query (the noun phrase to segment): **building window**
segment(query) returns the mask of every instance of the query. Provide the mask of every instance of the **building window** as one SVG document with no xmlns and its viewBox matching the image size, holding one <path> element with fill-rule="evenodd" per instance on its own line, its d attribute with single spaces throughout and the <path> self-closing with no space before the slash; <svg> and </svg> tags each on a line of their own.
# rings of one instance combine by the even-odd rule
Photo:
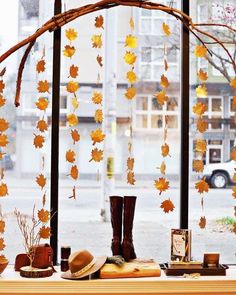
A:
<svg viewBox="0 0 236 295">
<path fill-rule="evenodd" d="M 230 129 L 236 129 L 236 119 L 235 112 L 235 108 L 233 108 L 233 103 L 232 105 L 233 99 L 231 96 L 230 100 L 229 109 L 230 125 Z"/>
</svg>

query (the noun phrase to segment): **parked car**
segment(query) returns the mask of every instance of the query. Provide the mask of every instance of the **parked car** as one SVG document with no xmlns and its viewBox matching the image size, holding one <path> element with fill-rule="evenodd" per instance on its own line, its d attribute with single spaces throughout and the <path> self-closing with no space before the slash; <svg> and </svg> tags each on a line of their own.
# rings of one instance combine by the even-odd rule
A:
<svg viewBox="0 0 236 295">
<path fill-rule="evenodd" d="M 228 185 L 232 185 L 234 183 L 232 179 L 233 176 L 235 172 L 234 168 L 236 168 L 236 162 L 231 160 L 228 161 L 223 163 L 216 163 L 205 165 L 203 173 L 203 176 L 206 177 L 206 180 L 211 187 L 216 188 L 224 188 Z"/>
</svg>

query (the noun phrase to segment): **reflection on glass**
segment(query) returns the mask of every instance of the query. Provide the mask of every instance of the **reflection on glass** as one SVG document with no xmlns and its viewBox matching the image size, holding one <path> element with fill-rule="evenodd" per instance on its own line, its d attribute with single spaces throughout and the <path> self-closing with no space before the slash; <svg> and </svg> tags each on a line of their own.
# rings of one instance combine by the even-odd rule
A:
<svg viewBox="0 0 236 295">
<path fill-rule="evenodd" d="M 142 9 L 141 11 L 141 15 L 144 16 L 151 16 L 152 15 L 152 11 L 147 9 Z"/>
<path fill-rule="evenodd" d="M 140 97 L 139 95 L 136 99 L 136 109 L 139 110 L 147 110 L 148 104 L 148 97 Z"/>
<path fill-rule="evenodd" d="M 212 98 L 212 111 L 215 112 L 221 112 L 222 110 L 222 100 L 219 98 Z"/>
<path fill-rule="evenodd" d="M 166 117 L 168 125 L 168 128 L 175 129 L 179 128 L 178 127 L 178 116 L 171 116 L 170 115 L 166 116 Z"/>
<path fill-rule="evenodd" d="M 154 96 L 152 99 L 152 110 L 163 110 L 163 106 L 157 102 L 157 100 Z"/>
<path fill-rule="evenodd" d="M 163 126 L 163 116 L 161 115 L 152 115 L 151 118 L 151 128 L 162 128 Z"/>
<path fill-rule="evenodd" d="M 147 128 L 147 115 L 136 115 L 136 127 L 139 128 Z"/>
<path fill-rule="evenodd" d="M 151 20 L 149 19 L 142 19 L 141 22 L 141 31 L 143 34 L 148 33 L 150 33 L 151 29 Z"/>
<path fill-rule="evenodd" d="M 144 62 L 151 62 L 151 47 L 142 47 L 141 56 L 141 61 Z"/>
<path fill-rule="evenodd" d="M 177 98 L 175 97 L 169 97 L 169 99 L 167 103 L 167 111 L 177 111 L 178 109 L 178 105 Z"/>
<path fill-rule="evenodd" d="M 142 65 L 141 68 L 141 77 L 139 78 L 146 80 L 150 80 L 151 78 L 151 65 Z"/>
<path fill-rule="evenodd" d="M 212 119 L 211 128 L 214 129 L 220 129 L 222 128 L 221 117 L 222 116 L 212 116 L 212 117 L 211 121 Z"/>
</svg>

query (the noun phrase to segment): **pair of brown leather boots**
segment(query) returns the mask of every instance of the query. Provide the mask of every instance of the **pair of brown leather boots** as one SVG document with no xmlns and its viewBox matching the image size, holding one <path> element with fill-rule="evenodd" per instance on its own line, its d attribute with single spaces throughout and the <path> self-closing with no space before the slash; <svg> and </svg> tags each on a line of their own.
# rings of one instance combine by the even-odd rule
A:
<svg viewBox="0 0 236 295">
<path fill-rule="evenodd" d="M 111 248 L 113 255 L 122 255 L 126 262 L 132 259 L 136 258 L 132 237 L 132 233 L 134 216 L 136 200 L 136 196 L 124 196 L 124 198 L 120 196 L 110 196 L 110 203 L 111 221 L 113 233 Z M 121 244 L 122 236 L 122 220 L 123 222 L 123 241 Z"/>
</svg>

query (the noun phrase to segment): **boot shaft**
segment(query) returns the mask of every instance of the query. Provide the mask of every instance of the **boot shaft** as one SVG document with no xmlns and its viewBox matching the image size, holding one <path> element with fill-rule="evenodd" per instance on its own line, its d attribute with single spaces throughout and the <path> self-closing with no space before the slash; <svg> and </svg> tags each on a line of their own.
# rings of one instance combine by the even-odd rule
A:
<svg viewBox="0 0 236 295">
<path fill-rule="evenodd" d="M 124 217 L 123 226 L 123 234 L 124 238 L 126 237 L 130 237 L 132 240 L 132 233 L 134 217 L 136 201 L 137 196 L 124 196 L 124 210 L 123 219 Z"/>
</svg>

